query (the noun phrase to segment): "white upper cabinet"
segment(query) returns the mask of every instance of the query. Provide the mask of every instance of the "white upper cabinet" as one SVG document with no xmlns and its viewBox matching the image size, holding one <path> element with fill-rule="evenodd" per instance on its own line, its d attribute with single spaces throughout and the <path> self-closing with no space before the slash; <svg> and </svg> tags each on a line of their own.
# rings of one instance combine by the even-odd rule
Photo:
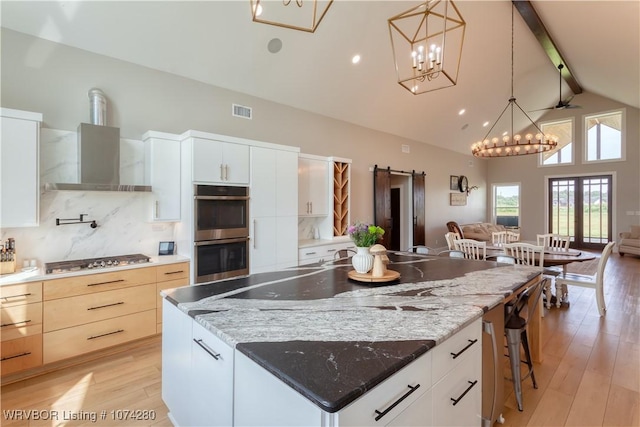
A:
<svg viewBox="0 0 640 427">
<path fill-rule="evenodd" d="M 293 266 L 297 264 L 297 242 L 298 238 L 297 213 L 298 177 L 297 173 L 298 159 L 298 152 L 251 146 L 251 173 L 250 202 L 251 230 L 250 265 L 251 273 L 255 273 Z"/>
<path fill-rule="evenodd" d="M 298 177 L 299 181 L 298 212 L 299 216 L 326 216 L 328 212 L 329 162 L 320 158 L 306 157 L 301 155 L 298 160 Z"/>
<path fill-rule="evenodd" d="M 179 136 L 175 135 L 157 132 L 147 132 L 143 137 L 145 148 L 147 182 L 151 185 L 154 198 L 152 208 L 152 221 L 177 221 L 181 220 L 180 189 L 180 178 L 181 150 Z"/>
<path fill-rule="evenodd" d="M 192 154 L 193 164 L 193 182 L 228 184 L 238 184 L 249 185 L 249 146 L 240 144 L 229 143 L 215 140 L 210 140 L 199 138 L 192 138 L 193 146 Z"/>
<path fill-rule="evenodd" d="M 0 197 L 1 210 L 0 215 L 0 224 L 1 228 L 38 226 L 39 220 L 39 144 L 40 124 L 42 120 L 42 114 L 2 108 L 1 113 L 0 179 L 1 188 Z"/>
</svg>

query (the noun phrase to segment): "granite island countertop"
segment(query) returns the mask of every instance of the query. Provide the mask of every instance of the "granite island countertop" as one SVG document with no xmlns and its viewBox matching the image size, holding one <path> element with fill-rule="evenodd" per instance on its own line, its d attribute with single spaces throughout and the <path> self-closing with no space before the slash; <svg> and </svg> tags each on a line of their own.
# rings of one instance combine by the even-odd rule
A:
<svg viewBox="0 0 640 427">
<path fill-rule="evenodd" d="M 166 292 L 167 299 L 229 345 L 246 355 L 327 412 L 336 412 L 432 348 L 482 316 L 484 312 L 497 305 L 515 290 L 541 273 L 536 267 L 513 266 L 491 262 L 391 253 L 389 268 L 401 273 L 400 280 L 377 284 L 354 282 L 346 275 L 352 268 L 348 261 L 308 266 L 176 289 Z"/>
</svg>

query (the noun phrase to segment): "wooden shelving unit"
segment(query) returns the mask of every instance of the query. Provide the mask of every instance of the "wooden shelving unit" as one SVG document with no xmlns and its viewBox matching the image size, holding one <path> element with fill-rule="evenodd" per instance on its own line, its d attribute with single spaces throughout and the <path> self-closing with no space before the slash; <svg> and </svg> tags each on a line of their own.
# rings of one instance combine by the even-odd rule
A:
<svg viewBox="0 0 640 427">
<path fill-rule="evenodd" d="M 346 234 L 349 220 L 349 171 L 350 163 L 338 162 L 334 162 L 333 178 L 334 186 L 333 190 L 334 198 L 333 214 L 334 216 L 333 224 L 334 236 L 341 236 Z"/>
</svg>

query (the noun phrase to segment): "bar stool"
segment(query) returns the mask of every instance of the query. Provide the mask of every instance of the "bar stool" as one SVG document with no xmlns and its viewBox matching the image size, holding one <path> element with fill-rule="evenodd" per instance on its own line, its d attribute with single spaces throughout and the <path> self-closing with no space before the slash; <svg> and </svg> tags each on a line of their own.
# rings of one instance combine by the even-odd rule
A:
<svg viewBox="0 0 640 427">
<path fill-rule="evenodd" d="M 529 317 L 536 308 L 543 289 L 549 279 L 544 277 L 541 281 L 529 287 L 519 294 L 515 302 L 511 303 L 505 305 L 505 333 L 507 340 L 508 355 L 510 362 L 513 386 L 519 411 L 523 411 L 522 381 L 530 376 L 532 380 L 534 389 L 538 389 L 534 374 L 532 360 L 530 352 L 526 329 Z M 529 298 L 533 298 L 534 303 L 529 309 L 526 318 L 521 316 L 522 311 L 528 306 Z M 523 378 L 520 369 L 521 363 L 525 363 L 528 367 L 528 372 Z M 521 360 L 520 353 L 520 348 L 521 344 L 525 354 L 526 360 Z"/>
</svg>

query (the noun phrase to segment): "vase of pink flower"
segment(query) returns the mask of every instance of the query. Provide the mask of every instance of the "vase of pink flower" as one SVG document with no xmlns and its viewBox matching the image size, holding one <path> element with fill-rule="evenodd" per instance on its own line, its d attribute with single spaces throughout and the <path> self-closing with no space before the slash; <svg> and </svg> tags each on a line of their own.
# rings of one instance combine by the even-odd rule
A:
<svg viewBox="0 0 640 427">
<path fill-rule="evenodd" d="M 374 257 L 370 253 L 369 248 L 377 242 L 385 232 L 381 227 L 374 225 L 362 223 L 356 223 L 348 227 L 347 232 L 357 247 L 357 253 L 352 258 L 352 264 L 357 273 L 365 274 L 371 270 L 373 266 Z"/>
</svg>

